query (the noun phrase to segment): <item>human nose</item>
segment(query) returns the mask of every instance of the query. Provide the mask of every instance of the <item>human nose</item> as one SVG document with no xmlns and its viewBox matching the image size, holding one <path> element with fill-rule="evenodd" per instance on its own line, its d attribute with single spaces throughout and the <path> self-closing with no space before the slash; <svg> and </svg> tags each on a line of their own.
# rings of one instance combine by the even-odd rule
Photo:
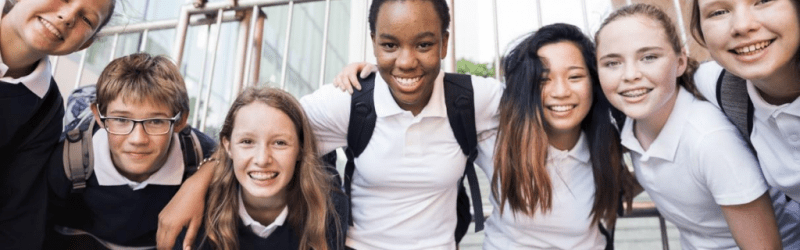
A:
<svg viewBox="0 0 800 250">
<path fill-rule="evenodd" d="M 733 36 L 740 36 L 745 35 L 750 32 L 757 30 L 759 28 L 759 24 L 757 18 L 748 10 L 742 10 L 734 12 L 731 22 L 731 31 Z"/>
<path fill-rule="evenodd" d="M 131 133 L 128 136 L 128 141 L 132 144 L 145 144 L 149 141 L 149 137 L 144 128 L 143 124 L 139 123 L 134 123 L 133 126 Z"/>
<path fill-rule="evenodd" d="M 258 166 L 264 167 L 265 166 L 269 165 L 272 161 L 272 149 L 268 146 L 262 146 L 260 150 L 257 151 L 255 156 L 254 157 L 254 163 Z"/>
<path fill-rule="evenodd" d="M 639 80 L 641 77 L 641 73 L 638 67 L 635 63 L 628 63 L 624 68 L 623 76 L 623 80 L 627 82 L 631 82 Z"/>
<path fill-rule="evenodd" d="M 61 8 L 61 9 L 57 14 L 58 21 L 62 23 L 67 27 L 73 27 L 75 24 L 75 20 L 77 15 L 76 10 L 75 8 L 69 6 L 65 6 Z"/>
<path fill-rule="evenodd" d="M 417 61 L 414 51 L 406 49 L 405 50 L 401 50 L 395 63 L 398 68 L 402 69 L 412 69 L 416 67 Z"/>
<path fill-rule="evenodd" d="M 567 82 L 562 79 L 558 79 L 553 82 L 550 93 L 550 95 L 555 98 L 559 98 L 568 97 L 571 93 L 570 89 Z"/>
</svg>

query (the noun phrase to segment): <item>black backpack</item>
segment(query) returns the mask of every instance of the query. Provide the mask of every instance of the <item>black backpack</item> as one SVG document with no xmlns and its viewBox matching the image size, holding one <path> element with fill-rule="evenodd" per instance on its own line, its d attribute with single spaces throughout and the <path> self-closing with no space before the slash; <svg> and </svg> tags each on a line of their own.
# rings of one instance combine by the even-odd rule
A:
<svg viewBox="0 0 800 250">
<path fill-rule="evenodd" d="M 456 139 L 463 152 L 467 157 L 465 171 L 460 181 L 457 199 L 457 225 L 454 234 L 457 244 L 468 231 L 469 223 L 475 219 L 475 232 L 482 231 L 484 220 L 479 186 L 473 162 L 477 156 L 477 134 L 475 126 L 474 100 L 471 77 L 470 75 L 445 73 L 444 84 L 445 99 L 449 123 Z M 362 153 L 370 141 L 375 125 L 377 117 L 374 104 L 374 83 L 376 75 L 374 73 L 359 82 L 363 88 L 359 91 L 354 91 L 351 97 L 351 108 L 347 138 L 348 145 L 344 150 L 348 160 L 345 167 L 344 188 L 349 200 L 351 189 L 351 180 L 355 168 L 354 159 Z M 470 199 L 467 195 L 463 182 L 464 178 L 468 179 L 472 200 L 472 206 L 474 210 L 474 217 L 470 212 Z M 329 163 L 335 162 L 335 152 L 331 152 L 322 158 Z M 350 222 L 352 226 L 352 214 L 350 214 Z"/>
<path fill-rule="evenodd" d="M 96 100 L 96 85 L 88 85 L 74 90 L 68 98 L 67 109 L 65 116 L 65 127 L 60 142 L 64 144 L 63 151 L 63 161 L 64 171 L 67 177 L 72 183 L 71 193 L 81 192 L 86 186 L 86 182 L 92 174 L 94 165 L 92 137 L 94 133 L 99 130 L 89 106 Z M 185 165 L 184 180 L 196 172 L 203 159 L 209 157 L 216 144 L 211 138 L 188 125 L 178 133 L 179 141 Z"/>
</svg>

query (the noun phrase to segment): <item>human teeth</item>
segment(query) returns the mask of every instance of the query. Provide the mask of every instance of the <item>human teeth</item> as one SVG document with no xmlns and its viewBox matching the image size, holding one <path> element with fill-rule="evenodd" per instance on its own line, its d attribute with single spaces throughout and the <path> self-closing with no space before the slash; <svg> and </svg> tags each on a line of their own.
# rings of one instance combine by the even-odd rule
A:
<svg viewBox="0 0 800 250">
<path fill-rule="evenodd" d="M 647 89 L 634 89 L 636 90 L 631 90 L 622 92 L 621 95 L 628 97 L 637 97 L 645 94 L 650 91 Z"/>
<path fill-rule="evenodd" d="M 412 84 L 420 80 L 421 78 L 422 77 L 408 78 L 404 78 L 396 77 L 394 78 L 398 81 L 397 82 L 403 85 L 407 85 Z"/>
<path fill-rule="evenodd" d="M 550 106 L 548 107 L 549 109 L 557 112 L 561 112 L 568 111 L 574 108 L 576 106 L 574 105 L 553 105 L 555 106 Z"/>
<path fill-rule="evenodd" d="M 59 31 L 49 22 L 41 18 L 39 20 L 44 26 L 45 27 L 58 38 L 63 40 L 63 37 Z"/>
<path fill-rule="evenodd" d="M 265 180 L 274 179 L 279 174 L 276 172 L 268 172 L 270 173 L 264 172 L 250 172 L 248 173 L 249 177 L 250 177 L 257 180 Z"/>
<path fill-rule="evenodd" d="M 771 44 L 771 41 L 763 41 L 765 42 L 761 42 L 747 46 L 745 46 L 738 48 L 734 49 L 734 51 L 738 54 L 747 54 L 753 52 L 755 52 L 764 48 L 765 48 Z"/>
</svg>

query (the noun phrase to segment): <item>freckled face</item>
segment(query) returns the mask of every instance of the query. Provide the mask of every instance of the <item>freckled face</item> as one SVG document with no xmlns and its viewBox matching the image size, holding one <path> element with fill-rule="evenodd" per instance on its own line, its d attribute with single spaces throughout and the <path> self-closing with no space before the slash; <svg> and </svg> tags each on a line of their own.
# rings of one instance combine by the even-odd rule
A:
<svg viewBox="0 0 800 250">
<path fill-rule="evenodd" d="M 230 141 L 223 138 L 222 143 L 229 153 L 233 163 L 235 175 L 242 188 L 243 199 L 249 203 L 256 201 L 262 203 L 285 204 L 287 186 L 293 177 L 300 149 L 300 141 L 294 124 L 288 115 L 278 109 L 257 101 L 240 108 L 235 117 Z"/>
<path fill-rule="evenodd" d="M 664 28 L 655 21 L 646 17 L 636 15 L 617 19 L 606 25 L 600 32 L 597 39 L 598 71 L 600 82 L 604 93 L 612 105 L 635 120 L 657 118 L 668 116 L 677 95 L 677 78 L 685 71 L 687 58 L 682 53 L 676 54 L 668 41 Z"/>
<path fill-rule="evenodd" d="M 796 70 L 794 57 L 798 52 L 800 45 L 800 21 L 798 17 L 798 2 L 791 0 L 699 0 L 698 4 L 700 12 L 700 26 L 704 36 L 706 45 L 712 58 L 732 73 L 746 79 L 757 80 L 771 78 L 779 78 L 785 75 L 793 76 L 792 71 Z"/>
<path fill-rule="evenodd" d="M 20 0 L 2 20 L 9 23 L 2 27 L 11 28 L 10 33 L 2 33 L 21 38 L 29 50 L 48 55 L 61 55 L 68 54 L 81 49 L 90 44 L 89 40 L 92 38 L 101 22 L 107 19 L 111 13 L 108 13 L 112 4 L 111 0 L 73 0 L 69 1 L 57 0 Z"/>
<path fill-rule="evenodd" d="M 548 134 L 555 133 L 580 133 L 580 124 L 589 112 L 593 102 L 591 80 L 586 64 L 579 48 L 571 42 L 560 42 L 543 46 L 536 52 L 547 68 L 547 72 L 542 79 L 542 97 L 544 112 L 543 116 Z"/>
<path fill-rule="evenodd" d="M 441 23 L 432 3 L 428 1 L 388 1 L 381 6 L 378 12 L 375 25 L 375 32 L 372 36 L 374 50 L 380 75 L 386 81 L 395 100 L 401 108 L 417 114 L 423 109 L 429 100 L 433 90 L 434 82 L 440 71 L 441 59 L 445 57 L 449 35 L 441 30 Z"/>
</svg>

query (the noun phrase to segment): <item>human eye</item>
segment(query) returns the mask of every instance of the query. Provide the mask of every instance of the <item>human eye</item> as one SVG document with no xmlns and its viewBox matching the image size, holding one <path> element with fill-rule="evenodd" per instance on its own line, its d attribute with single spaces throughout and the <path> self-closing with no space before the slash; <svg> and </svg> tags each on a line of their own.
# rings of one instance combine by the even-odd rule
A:
<svg viewBox="0 0 800 250">
<path fill-rule="evenodd" d="M 646 62 L 653 61 L 659 58 L 659 56 L 654 54 L 646 54 L 648 55 L 644 55 L 641 60 Z"/>
<path fill-rule="evenodd" d="M 571 80 L 575 81 L 576 80 L 580 80 L 586 77 L 586 75 L 582 74 L 571 74 L 573 75 L 569 75 L 568 79 Z"/>
<path fill-rule="evenodd" d="M 614 67 L 621 65 L 621 62 L 612 60 L 601 63 L 603 67 L 605 67 L 609 68 Z"/>
<path fill-rule="evenodd" d="M 756 5 L 760 4 L 769 3 L 767 2 L 772 2 L 775 0 L 761 0 L 757 1 Z"/>
<path fill-rule="evenodd" d="M 82 21 L 86 23 L 88 26 L 93 28 L 94 27 L 93 23 L 89 18 L 84 15 L 81 16 Z"/>
<path fill-rule="evenodd" d="M 252 139 L 248 138 L 242 138 L 237 142 L 240 144 L 249 145 L 254 143 L 254 141 Z"/>
<path fill-rule="evenodd" d="M 418 47 L 421 49 L 428 49 L 432 47 L 434 43 L 430 42 L 423 42 L 418 45 Z"/>
<path fill-rule="evenodd" d="M 165 119 L 150 119 L 145 122 L 148 123 L 148 125 L 157 126 L 163 126 L 169 123 L 169 120 Z"/>
<path fill-rule="evenodd" d="M 393 50 L 397 48 L 397 44 L 393 43 L 384 43 L 380 44 L 380 46 L 387 50 Z"/>
<path fill-rule="evenodd" d="M 131 123 L 131 120 L 126 118 L 114 117 L 109 117 L 111 118 L 107 118 L 106 121 L 115 124 L 121 124 L 123 125 Z"/>
<path fill-rule="evenodd" d="M 728 10 L 722 9 L 718 9 L 716 10 L 710 11 L 706 16 L 706 18 L 711 18 L 725 14 L 729 12 Z"/>
</svg>

